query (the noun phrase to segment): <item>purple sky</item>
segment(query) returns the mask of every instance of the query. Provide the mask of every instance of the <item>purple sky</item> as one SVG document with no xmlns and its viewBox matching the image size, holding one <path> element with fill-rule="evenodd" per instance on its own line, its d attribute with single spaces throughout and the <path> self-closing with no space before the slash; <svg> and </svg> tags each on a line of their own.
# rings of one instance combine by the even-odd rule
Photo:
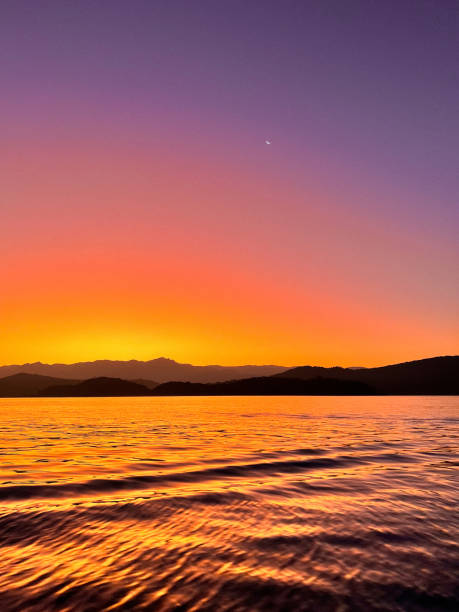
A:
<svg viewBox="0 0 459 612">
<path fill-rule="evenodd" d="M 194 271 L 198 284 L 216 265 L 235 267 L 235 293 L 240 275 L 271 272 L 262 285 L 299 303 L 303 289 L 312 285 L 319 304 L 339 304 L 329 315 L 335 322 L 353 296 L 379 316 L 392 318 L 402 329 L 412 316 L 424 330 L 418 341 L 410 330 L 406 358 L 453 351 L 457 343 L 458 277 L 459 4 L 454 1 L 205 1 L 76 1 L 2 1 L 0 11 L 1 103 L 0 125 L 2 136 L 0 172 L 4 190 L 1 200 L 4 266 L 0 268 L 7 297 L 18 289 L 7 280 L 13 264 L 20 275 L 39 259 L 43 286 L 53 286 L 54 246 L 63 261 L 84 249 L 119 253 L 100 265 L 117 269 L 120 248 L 131 261 L 187 256 L 198 251 L 201 262 Z M 284 346 L 265 356 L 267 361 L 345 361 L 346 352 L 317 351 L 318 338 L 307 348 L 307 338 L 315 335 L 305 327 L 290 354 Z M 383 341 L 348 322 L 356 343 L 349 358 L 363 364 L 377 358 L 364 345 Z M 181 329 L 190 361 L 227 359 L 204 342 L 201 347 Z M 114 348 L 103 339 L 115 332 L 109 328 L 87 352 L 102 357 L 126 356 L 130 349 Z M 395 331 L 381 351 L 382 359 L 403 358 Z M 281 338 L 292 331 L 273 318 L 258 332 Z M 255 361 L 264 359 L 250 348 L 257 341 L 245 334 L 238 340 L 243 357 Z M 23 345 L 6 353 L 4 361 L 41 357 Z M 23 313 L 33 339 L 41 336 L 32 309 Z M 161 342 L 144 347 L 145 355 L 170 352 L 168 344 Z M 160 226 L 157 250 L 149 250 L 148 227 Z M 48 359 L 76 357 L 64 344 Z M 218 290 L 209 286 L 202 300 L 212 302 Z M 231 324 L 222 313 L 219 325 L 232 336 Z M 148 303 L 152 295 L 135 294 L 136 303 Z M 13 298 L 4 305 L 4 318 L 14 306 Z M 96 222 L 99 233 L 87 223 L 88 213 Z M 161 336 L 161 330 L 148 329 L 147 337 Z M 240 299 L 241 309 L 252 300 L 247 294 Z M 149 184 L 149 162 L 157 174 Z M 91 269 L 83 262 L 76 276 Z M 128 315 L 121 336 L 128 337 Z M 131 354 L 140 344 L 133 340 Z"/>
</svg>

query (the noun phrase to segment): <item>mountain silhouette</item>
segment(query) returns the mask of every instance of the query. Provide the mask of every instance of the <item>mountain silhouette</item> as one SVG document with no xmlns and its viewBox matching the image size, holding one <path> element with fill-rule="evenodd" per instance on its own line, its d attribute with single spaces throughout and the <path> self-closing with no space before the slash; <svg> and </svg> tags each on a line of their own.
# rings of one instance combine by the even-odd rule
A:
<svg viewBox="0 0 459 612">
<path fill-rule="evenodd" d="M 366 384 L 377 393 L 390 394 L 417 394 L 434 395 L 439 394 L 452 395 L 459 394 L 459 356 L 442 356 L 407 362 L 374 368 L 364 368 L 360 369 L 335 367 L 327 368 L 312 366 L 303 366 L 290 369 L 277 376 L 284 378 L 300 379 L 305 381 L 313 379 L 318 376 L 331 377 L 344 381 L 358 381 Z"/>
<path fill-rule="evenodd" d="M 170 382 L 161 384 L 152 391 L 152 395 L 161 396 L 206 395 L 289 395 L 365 395 L 372 394 L 371 388 L 366 384 L 356 381 L 346 381 L 319 377 L 308 380 L 303 380 L 291 378 L 271 377 L 256 377 L 247 379 L 217 383 L 206 383 Z"/>
<path fill-rule="evenodd" d="M 20 373 L 9 376 L 0 379 L 0 397 L 15 397 L 32 396 L 40 394 L 45 389 L 53 385 L 63 385 L 72 386 L 80 382 L 79 380 L 65 379 L 26 373 Z"/>
<path fill-rule="evenodd" d="M 141 379 L 134 379 L 130 381 L 146 387 L 151 390 L 158 386 L 160 383 L 148 379 L 144 379 L 140 378 Z"/>
<path fill-rule="evenodd" d="M 64 384 L 51 386 L 45 389 L 40 393 L 44 396 L 61 397 L 69 396 L 73 397 L 96 396 L 103 396 L 107 397 L 116 396 L 142 396 L 149 395 L 153 392 L 147 386 L 117 378 L 99 377 L 71 385 Z"/>
<path fill-rule="evenodd" d="M 68 379 L 22 373 L 11 375 L 0 379 L 0 397 L 65 396 L 207 395 L 338 395 L 361 394 L 459 395 L 459 356 L 444 356 L 374 368 L 354 368 L 302 366 L 271 376 L 255 377 L 208 383 L 181 381 L 158 383 L 148 379 L 127 380 L 117 377 L 92 377 L 86 380 Z"/>
<path fill-rule="evenodd" d="M 270 376 L 285 371 L 287 367 L 272 365 L 258 365 L 224 366 L 217 365 L 197 366 L 179 363 L 173 360 L 164 358 L 160 358 L 147 361 L 120 361 L 102 360 L 69 364 L 46 364 L 39 362 L 16 365 L 0 366 L 0 377 L 6 376 L 23 372 L 48 376 L 84 380 L 97 377 L 108 377 L 121 378 L 127 380 L 136 380 L 141 379 L 162 382 L 173 380 L 195 382 L 216 382 L 240 379 L 258 376 Z"/>
</svg>

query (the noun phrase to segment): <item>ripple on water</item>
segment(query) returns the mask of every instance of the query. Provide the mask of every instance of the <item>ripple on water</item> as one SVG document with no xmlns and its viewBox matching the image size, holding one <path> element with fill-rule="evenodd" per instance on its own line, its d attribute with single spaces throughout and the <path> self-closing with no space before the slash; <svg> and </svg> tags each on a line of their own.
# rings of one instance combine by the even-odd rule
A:
<svg viewBox="0 0 459 612">
<path fill-rule="evenodd" d="M 398 611 L 457 610 L 459 605 L 459 534 L 457 460 L 457 398 L 346 398 L 105 398 L 74 400 L 0 400 L 0 427 L 4 440 L 0 479 L 0 600 L 2 611 L 202 610 Z"/>
</svg>

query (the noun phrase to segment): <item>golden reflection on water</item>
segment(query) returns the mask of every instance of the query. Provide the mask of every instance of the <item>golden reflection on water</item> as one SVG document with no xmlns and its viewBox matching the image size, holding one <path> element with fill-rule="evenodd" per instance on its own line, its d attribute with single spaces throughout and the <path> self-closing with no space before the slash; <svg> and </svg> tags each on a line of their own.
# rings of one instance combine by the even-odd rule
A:
<svg viewBox="0 0 459 612">
<path fill-rule="evenodd" d="M 0 471 L 0 610 L 284 610 L 400 610 L 447 609 L 457 603 L 456 564 L 459 532 L 457 510 L 458 398 L 434 397 L 225 397 L 215 398 L 0 399 L 1 464 Z"/>
</svg>

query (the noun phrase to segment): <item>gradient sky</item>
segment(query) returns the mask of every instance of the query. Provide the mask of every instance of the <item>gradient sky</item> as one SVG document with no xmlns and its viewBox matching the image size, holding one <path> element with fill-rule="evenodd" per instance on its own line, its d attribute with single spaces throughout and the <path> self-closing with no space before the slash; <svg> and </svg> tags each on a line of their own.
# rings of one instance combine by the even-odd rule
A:
<svg viewBox="0 0 459 612">
<path fill-rule="evenodd" d="M 168 357 L 192 363 L 260 363 L 336 365 L 375 365 L 458 352 L 459 106 L 459 4 L 454 0 L 333 1 L 201 0 L 2 0 L 0 8 L 0 363 Z"/>
</svg>

